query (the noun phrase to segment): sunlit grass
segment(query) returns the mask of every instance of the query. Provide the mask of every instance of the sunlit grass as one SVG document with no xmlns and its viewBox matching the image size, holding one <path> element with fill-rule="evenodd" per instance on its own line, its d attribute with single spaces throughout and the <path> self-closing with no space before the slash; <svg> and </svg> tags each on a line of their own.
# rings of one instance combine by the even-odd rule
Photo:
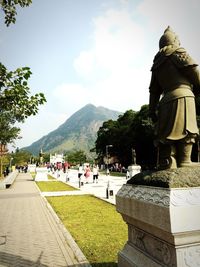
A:
<svg viewBox="0 0 200 267">
<path fill-rule="evenodd" d="M 58 181 L 37 181 L 36 183 L 41 191 L 43 192 L 47 192 L 64 191 L 68 191 L 77 190 L 77 189 L 62 182 Z"/>
<path fill-rule="evenodd" d="M 93 267 L 106 267 L 117 267 L 117 254 L 123 247 L 127 239 L 127 226 L 122 219 L 120 214 L 116 212 L 116 207 L 113 205 L 90 195 L 74 196 L 50 197 L 46 197 L 62 221 L 65 226 L 69 231 Z"/>
<path fill-rule="evenodd" d="M 48 180 L 56 180 L 55 177 L 51 176 L 53 175 L 48 174 L 48 176 L 47 174 Z"/>
</svg>

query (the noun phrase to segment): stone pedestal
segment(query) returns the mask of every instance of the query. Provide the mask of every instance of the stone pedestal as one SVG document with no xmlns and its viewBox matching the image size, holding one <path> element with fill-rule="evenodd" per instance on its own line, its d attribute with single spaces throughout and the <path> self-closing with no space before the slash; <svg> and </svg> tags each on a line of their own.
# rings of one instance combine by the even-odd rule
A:
<svg viewBox="0 0 200 267">
<path fill-rule="evenodd" d="M 118 255 L 118 267 L 200 267 L 200 187 L 172 189 L 138 185 L 126 184 L 118 192 L 116 196 L 116 206 L 117 210 L 122 216 L 128 227 L 128 240 L 123 249 Z"/>
<path fill-rule="evenodd" d="M 37 166 L 36 171 L 35 181 L 47 181 L 48 179 L 47 172 L 47 168 L 45 167 L 38 167 Z"/>
<path fill-rule="evenodd" d="M 131 178 L 132 177 L 141 171 L 141 166 L 139 165 L 130 165 L 129 167 L 128 165 L 128 169 L 130 177 Z"/>
</svg>

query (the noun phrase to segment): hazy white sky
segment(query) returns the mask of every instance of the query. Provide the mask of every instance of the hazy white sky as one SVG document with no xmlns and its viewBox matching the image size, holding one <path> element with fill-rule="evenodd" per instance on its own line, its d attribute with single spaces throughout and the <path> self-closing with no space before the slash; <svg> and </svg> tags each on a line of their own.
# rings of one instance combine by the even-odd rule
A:
<svg viewBox="0 0 200 267">
<path fill-rule="evenodd" d="M 21 134 L 23 138 L 15 143 L 20 148 L 28 145 L 54 130 L 75 112 L 88 103 L 123 112 L 129 109 L 138 110 L 144 104 L 148 104 L 149 95 L 148 90 L 151 75 L 150 70 L 154 56 L 158 49 L 158 40 L 168 25 L 179 35 L 181 43 L 195 60 L 200 63 L 200 47 L 198 42 L 200 33 L 200 20 L 199 16 L 200 0 L 72 0 L 34 0 L 30 7 L 18 10 L 17 23 L 7 28 L 3 23 L 3 16 L 1 12 L 0 25 L 0 50 L 1 62 L 11 71 L 18 67 L 29 66 L 33 73 L 30 84 L 32 94 L 43 92 L 47 99 L 47 103 L 40 108 L 39 114 L 28 118 L 24 124 L 20 126 L 22 130 Z"/>
</svg>

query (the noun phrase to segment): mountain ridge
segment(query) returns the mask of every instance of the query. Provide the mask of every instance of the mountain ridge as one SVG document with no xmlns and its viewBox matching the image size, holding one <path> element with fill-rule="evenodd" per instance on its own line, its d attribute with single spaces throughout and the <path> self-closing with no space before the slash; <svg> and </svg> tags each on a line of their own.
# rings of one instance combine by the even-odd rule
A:
<svg viewBox="0 0 200 267">
<path fill-rule="evenodd" d="M 94 147 L 98 129 L 102 126 L 103 122 L 111 119 L 113 120 L 117 120 L 118 116 L 122 114 L 121 112 L 117 111 L 111 110 L 102 106 L 97 107 L 92 104 L 88 104 L 83 107 L 74 113 L 62 124 L 54 130 L 50 132 L 31 144 L 32 145 L 22 148 L 28 151 L 37 156 L 41 148 L 45 153 L 62 153 L 69 152 L 75 150 L 83 150 L 87 154 L 89 153 L 90 149 Z"/>
</svg>

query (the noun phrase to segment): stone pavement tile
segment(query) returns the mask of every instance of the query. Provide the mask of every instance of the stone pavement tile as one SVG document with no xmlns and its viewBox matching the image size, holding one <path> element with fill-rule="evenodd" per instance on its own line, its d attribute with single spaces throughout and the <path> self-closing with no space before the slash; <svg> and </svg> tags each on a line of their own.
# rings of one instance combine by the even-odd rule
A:
<svg viewBox="0 0 200 267">
<path fill-rule="evenodd" d="M 76 267 L 90 266 L 86 259 L 82 260 L 80 261 L 76 253 L 72 250 L 70 242 L 68 243 L 57 223 L 51 210 L 47 206 L 45 201 L 40 195 L 34 182 L 30 181 L 30 175 L 20 173 L 18 176 L 16 181 L 10 189 L 2 190 L 0 192 L 0 262 L 0 266 L 5 267 L 11 266 L 18 267 L 34 266 L 51 267 L 63 267 L 65 266 Z"/>
</svg>

